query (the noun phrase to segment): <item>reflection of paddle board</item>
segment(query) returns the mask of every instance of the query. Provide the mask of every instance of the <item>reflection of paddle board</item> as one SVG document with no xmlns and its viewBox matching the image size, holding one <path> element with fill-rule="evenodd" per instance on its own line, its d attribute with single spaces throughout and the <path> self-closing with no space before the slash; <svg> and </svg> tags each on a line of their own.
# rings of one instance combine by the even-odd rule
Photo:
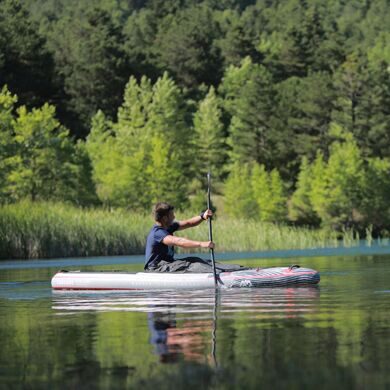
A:
<svg viewBox="0 0 390 390">
<path fill-rule="evenodd" d="M 142 272 L 136 273 L 114 272 L 91 272 L 69 271 L 60 271 L 53 276 L 51 283 L 53 289 L 58 290 L 143 290 L 166 289 L 202 289 L 214 287 L 214 277 L 212 273 L 164 273 Z M 232 272 L 223 272 L 218 277 L 220 287 L 274 287 L 316 284 L 320 281 L 320 276 L 318 272 L 311 269 L 293 266 L 291 267 L 283 267 L 261 268 Z"/>
</svg>

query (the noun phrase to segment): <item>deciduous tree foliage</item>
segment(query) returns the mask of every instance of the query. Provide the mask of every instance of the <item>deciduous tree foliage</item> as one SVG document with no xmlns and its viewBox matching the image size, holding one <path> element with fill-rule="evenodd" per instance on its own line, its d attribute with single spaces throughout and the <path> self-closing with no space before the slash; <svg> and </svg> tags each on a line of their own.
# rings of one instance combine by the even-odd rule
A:
<svg viewBox="0 0 390 390">
<path fill-rule="evenodd" d="M 75 145 L 70 138 L 68 130 L 61 125 L 55 116 L 55 108 L 47 104 L 38 109 L 29 110 L 24 106 L 19 107 L 14 115 L 12 111 L 13 106 L 16 102 L 16 98 L 11 95 L 6 88 L 3 88 L 0 98 L 0 127 L 2 136 L 0 146 L 0 159 L 3 170 L 0 179 L 2 183 L 1 197 L 3 202 L 17 201 L 26 198 L 33 200 L 43 200 L 56 199 L 66 200 L 81 204 L 92 203 L 96 200 L 93 187 L 88 174 L 89 167 L 86 161 L 81 148 Z"/>
</svg>

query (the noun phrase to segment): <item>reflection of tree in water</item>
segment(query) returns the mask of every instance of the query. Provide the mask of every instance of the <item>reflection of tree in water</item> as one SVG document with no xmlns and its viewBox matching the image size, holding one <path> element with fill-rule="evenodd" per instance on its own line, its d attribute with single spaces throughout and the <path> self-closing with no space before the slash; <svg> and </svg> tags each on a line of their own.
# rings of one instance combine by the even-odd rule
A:
<svg viewBox="0 0 390 390">
<path fill-rule="evenodd" d="M 150 332 L 150 342 L 154 345 L 156 354 L 160 356 L 160 361 L 164 363 L 177 362 L 182 355 L 185 360 L 190 360 L 199 362 L 203 362 L 207 359 L 203 350 L 207 347 L 207 340 L 202 336 L 206 332 L 210 333 L 212 324 L 211 321 L 190 321 L 186 322 L 178 328 L 175 313 L 165 312 L 152 312 L 148 314 L 148 324 Z"/>
</svg>

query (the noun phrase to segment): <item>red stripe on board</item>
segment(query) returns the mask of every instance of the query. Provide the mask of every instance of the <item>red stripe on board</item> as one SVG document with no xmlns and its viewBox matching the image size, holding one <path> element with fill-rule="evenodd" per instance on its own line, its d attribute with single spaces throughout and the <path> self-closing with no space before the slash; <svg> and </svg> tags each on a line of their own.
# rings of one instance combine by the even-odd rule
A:
<svg viewBox="0 0 390 390">
<path fill-rule="evenodd" d="M 79 288 L 63 287 L 52 287 L 53 290 L 100 290 L 116 290 L 121 291 L 138 290 L 142 290 L 144 289 L 132 288 L 95 288 L 83 287 Z"/>
</svg>

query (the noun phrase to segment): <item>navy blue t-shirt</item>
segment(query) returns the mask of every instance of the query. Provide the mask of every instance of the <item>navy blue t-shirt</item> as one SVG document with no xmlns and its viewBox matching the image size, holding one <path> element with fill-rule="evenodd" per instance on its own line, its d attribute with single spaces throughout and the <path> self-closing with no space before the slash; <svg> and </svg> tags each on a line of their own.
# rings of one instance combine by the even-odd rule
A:
<svg viewBox="0 0 390 390">
<path fill-rule="evenodd" d="M 153 266 L 157 264 L 160 260 L 170 261 L 174 261 L 174 250 L 173 246 L 167 246 L 162 242 L 165 237 L 172 234 L 179 229 L 179 223 L 175 222 L 166 229 L 158 225 L 154 225 L 150 231 L 147 237 L 145 255 L 145 270 L 149 266 Z"/>
</svg>

